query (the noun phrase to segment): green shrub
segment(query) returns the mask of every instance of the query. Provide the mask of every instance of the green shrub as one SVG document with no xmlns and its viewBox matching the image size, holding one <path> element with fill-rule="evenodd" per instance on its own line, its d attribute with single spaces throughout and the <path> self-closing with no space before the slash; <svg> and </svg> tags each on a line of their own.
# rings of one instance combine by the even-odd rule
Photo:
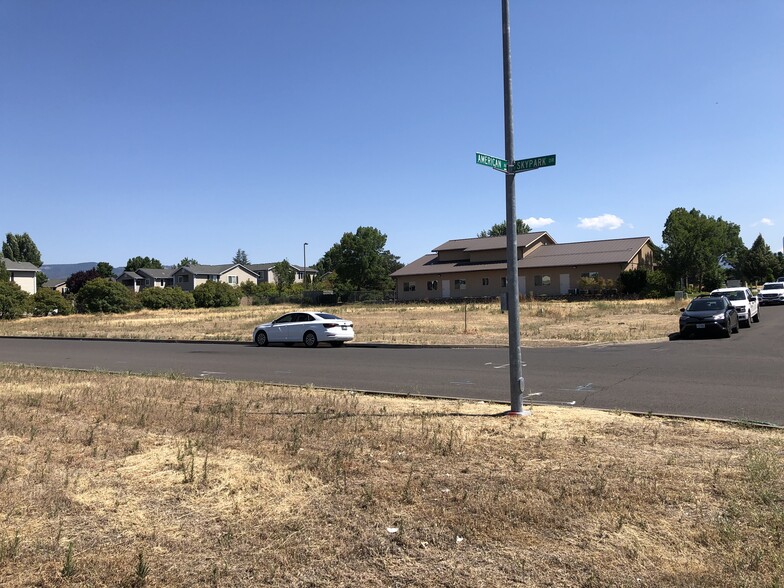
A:
<svg viewBox="0 0 784 588">
<path fill-rule="evenodd" d="M 124 313 L 139 309 L 140 305 L 135 295 L 125 286 L 118 282 L 105 278 L 97 278 L 85 283 L 75 297 L 75 304 L 77 312 L 82 313 Z"/>
<path fill-rule="evenodd" d="M 155 310 L 166 308 L 169 309 L 189 309 L 195 307 L 195 302 L 193 294 L 183 291 L 180 287 L 168 288 L 160 288 L 154 287 L 144 289 L 139 295 L 139 301 L 144 308 Z"/>
<path fill-rule="evenodd" d="M 253 305 L 263 305 L 268 304 L 277 297 L 278 293 L 276 286 L 272 283 L 264 283 L 258 284 L 250 281 L 246 281 L 240 285 L 240 289 L 243 295 L 251 299 Z"/>
<path fill-rule="evenodd" d="M 30 295 L 21 289 L 19 285 L 9 281 L 0 281 L 0 319 L 5 320 L 10 320 L 18 318 L 30 311 Z"/>
<path fill-rule="evenodd" d="M 210 281 L 196 287 L 193 292 L 196 307 L 203 308 L 212 308 L 238 306 L 242 295 L 241 290 L 223 282 L 218 282 Z"/>
<path fill-rule="evenodd" d="M 58 291 L 49 288 L 39 289 L 32 299 L 32 313 L 34 316 L 67 315 L 73 313 L 73 303 L 67 299 Z"/>
</svg>

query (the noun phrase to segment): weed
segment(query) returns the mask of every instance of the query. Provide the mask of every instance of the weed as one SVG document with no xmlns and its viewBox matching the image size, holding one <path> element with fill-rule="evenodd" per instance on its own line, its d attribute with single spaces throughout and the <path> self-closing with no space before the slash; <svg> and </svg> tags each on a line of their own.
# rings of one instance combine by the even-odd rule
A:
<svg viewBox="0 0 784 588">
<path fill-rule="evenodd" d="M 61 570 L 61 576 L 67 578 L 72 577 L 75 573 L 75 567 L 73 557 L 73 542 L 69 542 L 68 547 L 66 552 L 65 561 L 62 569 Z"/>
</svg>

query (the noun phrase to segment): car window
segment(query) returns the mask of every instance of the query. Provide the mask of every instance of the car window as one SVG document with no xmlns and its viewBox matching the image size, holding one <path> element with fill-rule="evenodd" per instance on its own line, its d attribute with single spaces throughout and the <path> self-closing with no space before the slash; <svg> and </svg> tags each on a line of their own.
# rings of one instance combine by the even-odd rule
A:
<svg viewBox="0 0 784 588">
<path fill-rule="evenodd" d="M 293 322 L 293 320 L 295 316 L 294 314 L 288 314 L 280 317 L 273 322 L 277 324 L 282 323 L 288 323 Z"/>
<path fill-rule="evenodd" d="M 296 322 L 306 322 L 315 320 L 311 315 L 304 313 L 298 313 L 296 316 Z"/>
<path fill-rule="evenodd" d="M 695 311 L 723 310 L 726 305 L 723 299 L 700 298 L 692 301 L 686 310 Z"/>
<path fill-rule="evenodd" d="M 764 285 L 763 286 L 763 290 L 776 289 L 784 289 L 784 284 L 778 283 L 769 283 Z"/>
<path fill-rule="evenodd" d="M 337 316 L 332 314 L 326 313 L 315 313 L 320 317 L 325 319 L 334 320 L 343 320 Z"/>
</svg>

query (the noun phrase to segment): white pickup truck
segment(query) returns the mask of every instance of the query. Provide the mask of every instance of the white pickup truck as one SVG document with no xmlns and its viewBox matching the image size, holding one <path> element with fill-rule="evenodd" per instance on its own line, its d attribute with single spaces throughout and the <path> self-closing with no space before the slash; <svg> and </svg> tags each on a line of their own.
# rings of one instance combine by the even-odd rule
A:
<svg viewBox="0 0 784 588">
<path fill-rule="evenodd" d="M 733 287 L 731 288 L 723 288 L 711 291 L 711 296 L 723 296 L 727 297 L 737 312 L 740 324 L 746 327 L 750 327 L 753 322 L 759 322 L 760 318 L 759 311 L 759 302 L 758 297 L 753 295 L 749 289 L 745 287 Z"/>
</svg>

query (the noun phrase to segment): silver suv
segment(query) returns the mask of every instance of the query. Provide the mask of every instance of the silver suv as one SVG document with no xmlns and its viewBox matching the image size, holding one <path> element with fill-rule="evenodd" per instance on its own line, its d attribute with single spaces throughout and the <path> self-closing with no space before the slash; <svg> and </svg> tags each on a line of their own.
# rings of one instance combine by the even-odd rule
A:
<svg viewBox="0 0 784 588">
<path fill-rule="evenodd" d="M 750 327 L 752 322 L 759 322 L 760 318 L 759 313 L 759 304 L 758 297 L 753 295 L 749 289 L 745 287 L 732 287 L 719 289 L 711 291 L 711 296 L 726 296 L 737 312 L 740 324 L 746 327 Z"/>
</svg>

